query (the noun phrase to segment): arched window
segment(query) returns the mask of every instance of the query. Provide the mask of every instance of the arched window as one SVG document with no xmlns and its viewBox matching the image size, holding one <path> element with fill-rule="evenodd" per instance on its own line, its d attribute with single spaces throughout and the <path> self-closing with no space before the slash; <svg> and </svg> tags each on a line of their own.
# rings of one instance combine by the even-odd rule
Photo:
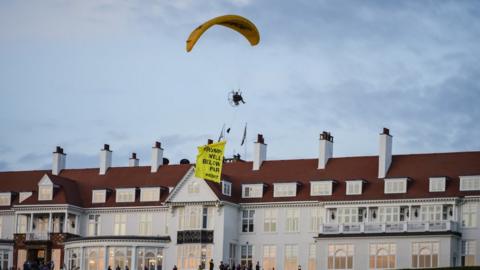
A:
<svg viewBox="0 0 480 270">
<path fill-rule="evenodd" d="M 328 249 L 329 253 L 328 260 L 328 269 L 353 269 L 353 245 L 351 244 L 337 244 L 335 245 L 329 245 Z"/>
<path fill-rule="evenodd" d="M 412 244 L 412 267 L 424 268 L 437 267 L 438 265 L 438 258 L 439 242 L 417 242 Z"/>
<path fill-rule="evenodd" d="M 370 269 L 392 269 L 396 267 L 396 244 L 390 243 L 376 243 L 374 244 L 370 244 Z"/>
</svg>

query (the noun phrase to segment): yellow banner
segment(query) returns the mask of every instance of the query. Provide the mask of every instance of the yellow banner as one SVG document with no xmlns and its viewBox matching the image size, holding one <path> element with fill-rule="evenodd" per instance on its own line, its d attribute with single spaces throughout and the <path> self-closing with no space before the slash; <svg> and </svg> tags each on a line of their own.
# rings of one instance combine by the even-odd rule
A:
<svg viewBox="0 0 480 270">
<path fill-rule="evenodd" d="M 221 178 L 222 167 L 224 155 L 224 149 L 226 141 L 216 143 L 210 144 L 198 147 L 198 153 L 196 163 L 195 176 L 203 179 L 212 181 L 220 184 Z"/>
</svg>

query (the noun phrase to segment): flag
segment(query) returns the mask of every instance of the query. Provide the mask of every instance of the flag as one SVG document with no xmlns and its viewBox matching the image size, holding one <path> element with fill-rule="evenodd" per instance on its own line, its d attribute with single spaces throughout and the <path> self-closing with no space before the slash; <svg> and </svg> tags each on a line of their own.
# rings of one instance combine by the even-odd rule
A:
<svg viewBox="0 0 480 270">
<path fill-rule="evenodd" d="M 243 135 L 241 143 L 241 147 L 245 142 L 247 134 L 247 124 L 246 122 Z"/>
<path fill-rule="evenodd" d="M 221 180 L 221 176 L 224 154 L 224 150 L 226 141 L 221 141 L 221 142 L 200 146 L 198 147 L 198 151 L 196 163 L 195 174 L 196 177 L 215 182 L 219 184 Z"/>
</svg>

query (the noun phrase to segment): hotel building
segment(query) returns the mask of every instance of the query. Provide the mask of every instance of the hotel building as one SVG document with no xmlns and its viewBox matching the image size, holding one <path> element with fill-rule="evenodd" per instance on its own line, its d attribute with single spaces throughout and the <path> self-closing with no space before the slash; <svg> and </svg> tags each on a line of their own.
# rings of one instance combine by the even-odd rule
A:
<svg viewBox="0 0 480 270">
<path fill-rule="evenodd" d="M 379 137 L 379 152 L 377 156 L 333 157 L 333 137 L 325 131 L 320 135 L 318 159 L 267 160 L 267 145 L 260 134 L 254 144 L 253 161 L 244 161 L 237 157 L 224 161 L 221 184 L 195 178 L 195 165 L 184 161 L 179 164 L 169 164 L 163 156 L 163 150 L 159 142 L 152 147 L 151 166 L 140 166 L 135 154 L 130 158 L 128 167 L 112 167 L 112 152 L 107 144 L 100 152 L 99 168 L 66 169 L 66 155 L 60 146 L 53 154 L 51 170 L 0 172 L 0 269 L 22 269 L 26 261 L 53 261 L 55 269 L 105 270 L 109 267 L 134 270 L 154 270 L 171 269 L 176 265 L 179 270 L 195 270 L 213 259 L 217 270 L 220 261 L 230 264 L 260 264 L 263 270 L 297 270 L 299 264 L 303 270 L 326 269 L 378 269 L 443 267 L 466 265 L 480 265 L 480 151 L 447 153 L 392 155 L 392 137 L 385 128 Z"/>
</svg>

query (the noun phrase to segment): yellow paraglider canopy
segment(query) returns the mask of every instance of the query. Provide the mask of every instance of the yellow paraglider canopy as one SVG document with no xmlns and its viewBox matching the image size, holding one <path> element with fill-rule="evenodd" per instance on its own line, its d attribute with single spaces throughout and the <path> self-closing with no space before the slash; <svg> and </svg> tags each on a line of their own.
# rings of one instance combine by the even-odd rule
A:
<svg viewBox="0 0 480 270">
<path fill-rule="evenodd" d="M 198 40 L 206 30 L 215 25 L 221 25 L 232 29 L 238 32 L 244 36 L 248 40 L 252 46 L 258 45 L 260 38 L 259 33 L 256 27 L 252 22 L 245 18 L 237 15 L 224 15 L 212 19 L 202 24 L 195 29 L 190 35 L 186 43 L 186 48 L 187 52 L 190 52 Z"/>
</svg>

